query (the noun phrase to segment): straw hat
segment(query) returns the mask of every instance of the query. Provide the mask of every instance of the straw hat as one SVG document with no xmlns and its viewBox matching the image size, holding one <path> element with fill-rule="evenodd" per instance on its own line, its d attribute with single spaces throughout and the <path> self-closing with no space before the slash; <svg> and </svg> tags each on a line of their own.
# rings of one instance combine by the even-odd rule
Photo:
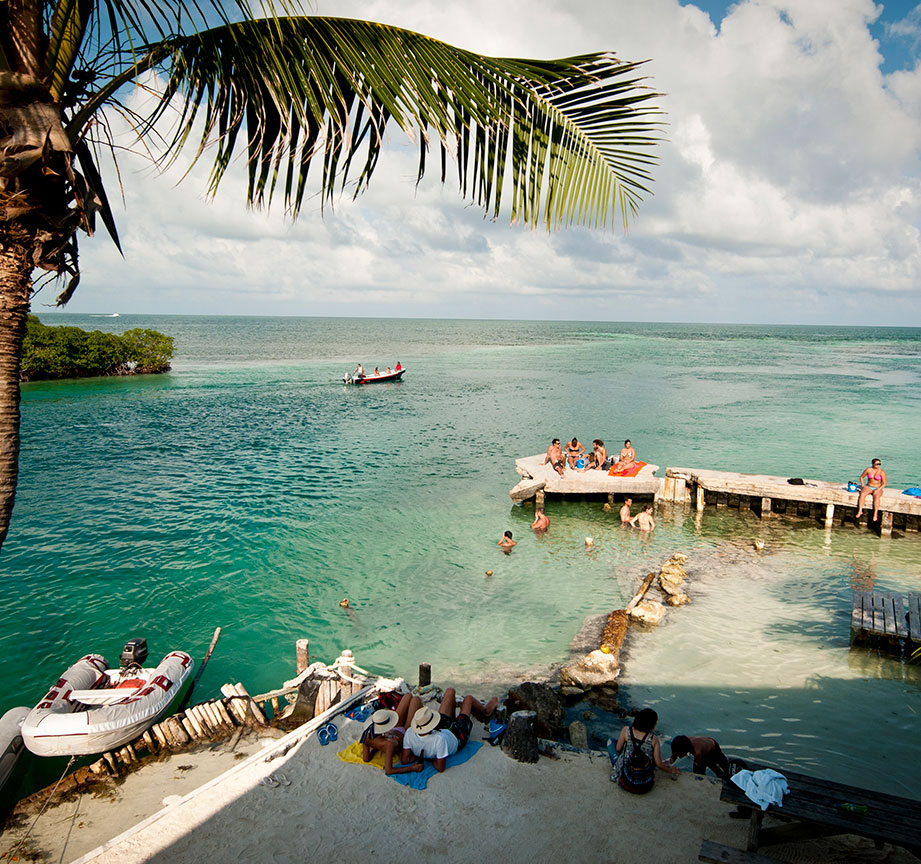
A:
<svg viewBox="0 0 921 864">
<path fill-rule="evenodd" d="M 440 714 L 427 707 L 421 707 L 414 714 L 411 724 L 412 729 L 419 735 L 425 735 L 435 730 L 439 725 L 441 718 Z"/>
<path fill-rule="evenodd" d="M 397 712 L 386 709 L 379 709 L 372 714 L 369 726 L 373 729 L 372 735 L 381 735 L 393 729 L 397 724 L 399 720 Z"/>
</svg>

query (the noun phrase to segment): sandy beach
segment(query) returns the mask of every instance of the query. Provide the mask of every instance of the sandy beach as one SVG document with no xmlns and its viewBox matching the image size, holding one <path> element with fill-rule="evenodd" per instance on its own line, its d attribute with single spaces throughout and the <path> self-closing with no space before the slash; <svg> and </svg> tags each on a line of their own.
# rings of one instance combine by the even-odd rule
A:
<svg viewBox="0 0 921 864">
<path fill-rule="evenodd" d="M 412 861 L 472 861 L 497 856 L 506 861 L 695 862 L 703 838 L 744 849 L 748 822 L 729 818 L 730 806 L 719 801 L 720 782 L 686 773 L 675 780 L 661 774 L 651 794 L 635 797 L 609 783 L 609 761 L 605 753 L 562 751 L 533 765 L 519 764 L 486 743 L 468 761 L 430 779 L 425 790 L 407 789 L 372 766 L 345 763 L 337 755 L 358 737 L 361 725 L 339 716 L 339 741 L 321 747 L 313 733 L 305 738 L 296 731 L 281 739 L 244 738 L 240 755 L 205 749 L 148 765 L 103 792 L 72 799 L 48 808 L 36 827 L 32 852 L 42 851 L 40 860 L 105 864 L 137 862 L 204 862 L 218 859 L 287 862 L 314 860 L 363 861 L 374 855 L 408 855 Z M 916 858 L 889 846 L 877 851 L 870 842 L 853 836 L 768 849 L 779 860 L 802 862 L 883 861 L 908 864 Z M 4 852 L 16 841 L 16 830 L 4 833 Z M 284 754 L 265 761 L 299 738 L 299 742 Z M 482 737 L 482 726 L 475 726 L 474 741 Z"/>
</svg>

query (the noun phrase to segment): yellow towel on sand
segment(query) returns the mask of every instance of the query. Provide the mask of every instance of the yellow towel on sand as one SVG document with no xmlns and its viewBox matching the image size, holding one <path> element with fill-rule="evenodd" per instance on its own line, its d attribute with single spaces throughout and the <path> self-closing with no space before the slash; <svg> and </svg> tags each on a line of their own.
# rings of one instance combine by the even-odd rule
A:
<svg viewBox="0 0 921 864">
<path fill-rule="evenodd" d="M 385 769 L 385 759 L 384 754 L 379 751 L 374 751 L 371 761 L 367 763 L 364 762 L 362 756 L 362 745 L 360 741 L 355 741 L 337 753 L 339 758 L 345 762 L 371 765 L 381 770 Z"/>
</svg>

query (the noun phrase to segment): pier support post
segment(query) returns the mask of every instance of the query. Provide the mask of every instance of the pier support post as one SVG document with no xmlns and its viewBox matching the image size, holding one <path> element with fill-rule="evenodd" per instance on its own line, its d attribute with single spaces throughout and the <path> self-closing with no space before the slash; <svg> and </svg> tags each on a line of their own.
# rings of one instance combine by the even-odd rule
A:
<svg viewBox="0 0 921 864">
<path fill-rule="evenodd" d="M 827 529 L 833 527 L 834 520 L 835 504 L 829 503 L 826 507 L 824 525 Z"/>
<path fill-rule="evenodd" d="M 761 497 L 761 512 L 760 516 L 762 520 L 771 517 L 772 507 L 772 499 L 767 497 Z"/>
<path fill-rule="evenodd" d="M 418 684 L 419 688 L 425 687 L 431 684 L 431 667 L 429 663 L 419 663 Z"/>
<path fill-rule="evenodd" d="M 893 524 L 893 512 L 889 511 L 885 511 L 881 513 L 880 530 L 881 536 L 891 536 Z"/>
<path fill-rule="evenodd" d="M 696 511 L 703 511 L 705 506 L 705 493 L 704 489 L 702 485 L 698 484 L 696 487 Z"/>
<path fill-rule="evenodd" d="M 676 503 L 685 503 L 687 499 L 687 488 L 686 479 L 679 477 L 674 478 L 674 487 L 672 500 Z"/>
<path fill-rule="evenodd" d="M 296 642 L 296 671 L 298 675 L 308 668 L 310 664 L 309 655 L 309 639 L 298 639 Z"/>
<path fill-rule="evenodd" d="M 539 489 L 535 494 L 535 503 L 536 507 L 544 507 L 545 501 L 545 494 L 543 489 Z"/>
</svg>

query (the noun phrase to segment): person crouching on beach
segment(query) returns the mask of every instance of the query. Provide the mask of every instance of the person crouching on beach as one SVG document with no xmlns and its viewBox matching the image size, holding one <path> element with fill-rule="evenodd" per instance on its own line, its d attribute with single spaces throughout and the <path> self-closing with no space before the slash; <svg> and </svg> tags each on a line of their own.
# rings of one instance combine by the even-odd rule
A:
<svg viewBox="0 0 921 864">
<path fill-rule="evenodd" d="M 644 532 L 649 532 L 655 529 L 656 524 L 652 515 L 652 505 L 646 504 L 639 513 L 630 520 L 630 524 Z"/>
<path fill-rule="evenodd" d="M 517 545 L 517 542 L 512 539 L 513 536 L 511 530 L 506 530 L 498 542 L 497 545 L 501 547 L 503 551 L 510 552 L 513 547 Z"/>
<path fill-rule="evenodd" d="M 608 752 L 612 762 L 612 771 L 609 779 L 628 791 L 635 793 L 644 793 L 650 791 L 654 785 L 656 767 L 676 777 L 681 771 L 662 760 L 659 738 L 653 734 L 658 721 L 658 715 L 653 709 L 645 708 L 638 712 L 631 725 L 623 727 L 615 745 L 609 738 L 608 745 Z"/>
<path fill-rule="evenodd" d="M 412 764 L 416 758 L 430 758 L 438 772 L 444 772 L 446 765 L 446 758 L 456 753 L 467 744 L 472 730 L 472 713 L 476 713 L 477 719 L 487 723 L 499 702 L 495 696 L 484 706 L 470 694 L 466 695 L 457 714 L 456 690 L 449 687 L 445 692 L 438 711 L 422 706 L 418 696 L 413 696 L 410 706 L 412 720 L 404 736 L 401 763 L 405 765 Z"/>
<path fill-rule="evenodd" d="M 693 755 L 693 773 L 705 775 L 708 767 L 719 779 L 728 780 L 739 770 L 743 770 L 746 766 L 742 760 L 729 760 L 722 751 L 718 742 L 714 738 L 678 735 L 671 742 L 671 757 L 667 763 L 671 765 L 688 755 Z"/>
<path fill-rule="evenodd" d="M 385 773 L 389 775 L 397 773 L 416 772 L 421 771 L 423 767 L 422 763 L 414 763 L 407 765 L 394 766 L 394 756 L 401 755 L 412 696 L 404 693 L 396 711 L 381 708 L 373 714 L 370 721 L 361 734 L 362 756 L 364 762 L 370 762 L 375 751 L 383 753 L 385 760 Z"/>
</svg>

